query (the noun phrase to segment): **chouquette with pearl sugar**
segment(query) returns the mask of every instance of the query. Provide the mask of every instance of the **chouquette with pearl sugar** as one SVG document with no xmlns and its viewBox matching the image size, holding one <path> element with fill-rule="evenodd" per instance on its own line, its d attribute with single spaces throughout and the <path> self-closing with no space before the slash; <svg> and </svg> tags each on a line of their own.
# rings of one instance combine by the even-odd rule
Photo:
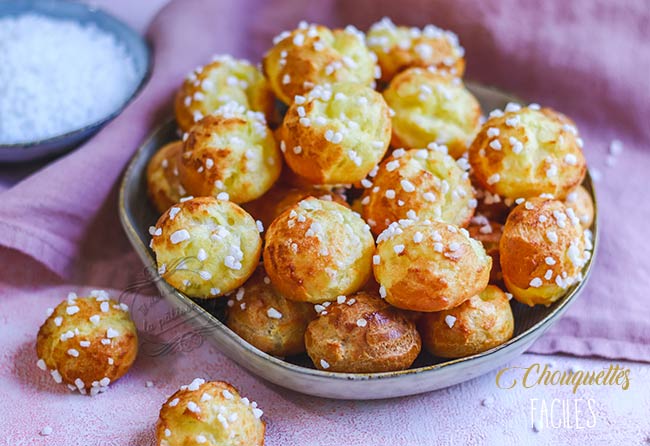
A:
<svg viewBox="0 0 650 446">
<path fill-rule="evenodd" d="M 371 26 L 366 39 L 369 48 L 376 54 L 381 71 L 381 81 L 387 83 L 397 74 L 404 70 L 412 67 L 431 68 L 454 77 L 462 77 L 465 69 L 464 50 L 460 44 L 457 35 L 450 31 L 442 29 L 430 24 L 421 29 L 415 27 L 397 26 L 388 18 L 386 17 Z"/>
<path fill-rule="evenodd" d="M 374 276 L 380 285 L 380 295 L 392 305 L 405 310 L 427 312 L 447 310 L 459 305 L 466 300 L 482 291 L 488 284 L 492 260 L 486 253 L 481 243 L 471 238 L 465 229 L 440 222 L 403 220 L 392 224 L 377 238 L 377 246 L 373 259 Z"/>
<path fill-rule="evenodd" d="M 503 277 L 507 289 L 519 302 L 532 306 L 538 304 L 549 305 L 565 294 L 567 288 L 583 279 L 582 269 L 591 256 L 591 232 L 582 229 L 580 221 L 571 208 L 567 208 L 561 201 L 545 198 L 533 198 L 522 202 L 514 208 L 507 218 L 500 241 L 500 260 Z"/>
<path fill-rule="evenodd" d="M 229 102 L 191 127 L 183 144 L 183 152 L 180 158 L 179 169 L 181 181 L 188 193 L 193 196 L 211 196 L 239 203 L 244 203 L 258 198 L 270 189 L 280 175 L 282 167 L 282 158 L 273 134 L 267 125 L 263 113 L 253 112 L 234 102 Z"/>
<path fill-rule="evenodd" d="M 530 198 L 548 193 L 558 199 L 564 199 L 571 190 L 580 185 L 586 173 L 586 161 L 582 151 L 583 142 L 574 123 L 567 117 L 549 108 L 540 108 L 536 103 L 525 107 L 510 102 L 503 111 L 497 110 L 492 111 L 488 120 L 484 123 L 469 149 L 469 161 L 472 167 L 474 177 L 481 188 L 508 199 Z"/>
<path fill-rule="evenodd" d="M 126 305 L 111 299 L 106 291 L 96 290 L 91 292 L 89 297 L 79 297 L 74 293 L 69 293 L 68 297 L 53 310 L 39 330 L 36 343 L 39 368 L 50 373 L 55 382 L 64 383 L 73 391 L 93 395 L 105 391 L 111 383 L 123 376 L 129 369 L 135 360 L 138 349 L 137 332 Z"/>
<path fill-rule="evenodd" d="M 203 378 L 196 378 L 188 385 L 183 386 L 162 405 L 156 427 L 156 445 L 161 446 L 192 445 L 219 446 L 263 446 L 266 427 L 262 419 L 263 411 L 257 407 L 257 403 L 241 396 L 233 386 L 223 381 L 206 382 Z"/>
<path fill-rule="evenodd" d="M 460 78 L 452 78 L 429 68 L 410 68 L 397 75 L 390 83 L 383 95 L 388 105 L 395 113 L 392 120 L 393 135 L 391 144 L 395 147 L 417 148 L 426 146 L 432 142 L 445 145 L 452 157 L 459 158 L 466 152 L 480 126 L 481 109 L 478 101 L 465 87 Z"/>
<path fill-rule="evenodd" d="M 502 344 L 509 340 L 514 332 L 514 319 L 509 300 L 506 294 L 496 286 L 488 285 L 485 290 L 467 300 L 457 307 L 439 312 L 424 313 L 417 323 L 425 348 L 433 355 L 445 358 L 459 358 L 482 352 Z"/>
<path fill-rule="evenodd" d="M 152 237 L 151 247 L 155 254 L 160 275 L 172 286 L 190 296 L 198 298 L 208 298 L 221 296 L 238 288 L 252 275 L 258 265 L 262 247 L 260 232 L 261 228 L 249 214 L 237 205 L 229 201 L 219 200 L 213 197 L 198 197 L 181 202 L 167 210 L 150 230 Z"/>
<path fill-rule="evenodd" d="M 236 59 L 229 55 L 215 55 L 209 63 L 197 68 L 187 75 L 177 93 L 174 104 L 176 120 L 183 131 L 189 131 L 193 125 L 204 117 L 209 115 L 228 103 L 234 102 L 252 111 L 263 113 L 269 121 L 273 117 L 274 105 L 274 97 L 264 76 L 256 67 L 246 60 Z"/>
<path fill-rule="evenodd" d="M 464 159 L 457 161 L 447 154 L 444 146 L 433 144 L 428 148 L 406 150 L 397 148 L 380 164 L 372 179 L 364 179 L 361 184 L 365 188 L 361 202 L 363 215 L 374 234 L 378 235 L 392 223 L 403 219 L 420 220 L 438 220 L 458 226 L 465 226 L 469 223 L 477 203 L 468 173 L 469 166 Z"/>
<path fill-rule="evenodd" d="M 263 61 L 263 70 L 275 95 L 287 105 L 292 104 L 296 95 L 303 95 L 316 86 L 340 82 L 352 82 L 360 85 L 373 86 L 375 76 L 379 74 L 376 69 L 376 56 L 365 46 L 365 35 L 353 26 L 331 30 L 324 26 L 301 22 L 297 29 L 283 32 L 274 38 L 274 45 L 265 55 Z"/>
<path fill-rule="evenodd" d="M 349 82 L 318 86 L 303 96 L 297 95 L 285 116 L 281 129 L 281 149 L 288 165 L 296 174 L 314 184 L 351 184 L 362 180 L 382 159 L 389 145 L 391 134 L 391 123 L 388 106 L 381 95 L 369 87 Z"/>
<path fill-rule="evenodd" d="M 339 295 L 352 293 L 360 289 L 370 278 L 374 240 L 368 226 L 359 215 L 348 208 L 334 202 L 309 197 L 288 209 L 273 222 L 266 232 L 264 255 L 264 266 L 275 288 L 285 297 L 292 300 L 316 303 L 335 300 Z"/>
<path fill-rule="evenodd" d="M 305 341 L 307 352 L 317 369 L 335 372 L 360 373 L 372 373 L 402 370 L 411 366 L 421 350 L 421 340 L 414 324 L 404 312 L 391 306 L 375 292 L 360 291 L 354 294 L 337 296 L 337 301 L 316 306 L 319 316 L 310 323 L 305 334 Z"/>
<path fill-rule="evenodd" d="M 226 314 L 226 325 L 243 339 L 264 352 L 279 357 L 284 357 L 299 354 L 305 351 L 304 335 L 308 324 L 316 315 L 312 304 L 294 301 L 287 299 L 275 290 L 262 265 L 260 265 L 253 276 L 241 287 L 230 295 L 227 303 Z"/>
</svg>

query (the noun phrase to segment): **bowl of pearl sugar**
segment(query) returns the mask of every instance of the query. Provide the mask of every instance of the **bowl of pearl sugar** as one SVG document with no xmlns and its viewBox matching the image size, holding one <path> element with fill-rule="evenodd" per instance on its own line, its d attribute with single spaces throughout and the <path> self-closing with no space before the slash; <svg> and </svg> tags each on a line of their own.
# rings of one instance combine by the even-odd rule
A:
<svg viewBox="0 0 650 446">
<path fill-rule="evenodd" d="M 149 47 L 143 38 L 128 26 L 107 13 L 82 3 L 59 0 L 13 0 L 8 2 L 0 1 L 0 109 L 0 162 L 22 162 L 57 156 L 80 145 L 120 113 L 146 83 L 151 69 L 151 57 Z"/>
</svg>

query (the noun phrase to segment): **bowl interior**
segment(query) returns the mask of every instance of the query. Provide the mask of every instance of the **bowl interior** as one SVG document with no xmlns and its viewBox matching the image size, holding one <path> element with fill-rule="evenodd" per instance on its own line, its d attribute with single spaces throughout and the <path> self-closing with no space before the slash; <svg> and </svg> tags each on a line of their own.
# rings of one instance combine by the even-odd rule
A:
<svg viewBox="0 0 650 446">
<path fill-rule="evenodd" d="M 0 162 L 24 162 L 54 156 L 76 147 L 100 130 L 104 125 L 118 115 L 124 108 L 137 94 L 149 78 L 152 62 L 150 49 L 143 37 L 124 23 L 112 16 L 104 12 L 83 3 L 64 0 L 14 0 L 0 2 L 0 18 L 21 16 L 30 13 L 55 18 L 75 21 L 82 24 L 93 24 L 103 31 L 113 35 L 117 41 L 121 43 L 133 60 L 137 79 L 132 91 L 119 107 L 108 115 L 97 121 L 66 133 L 45 139 L 23 143 L 0 145 Z"/>
</svg>

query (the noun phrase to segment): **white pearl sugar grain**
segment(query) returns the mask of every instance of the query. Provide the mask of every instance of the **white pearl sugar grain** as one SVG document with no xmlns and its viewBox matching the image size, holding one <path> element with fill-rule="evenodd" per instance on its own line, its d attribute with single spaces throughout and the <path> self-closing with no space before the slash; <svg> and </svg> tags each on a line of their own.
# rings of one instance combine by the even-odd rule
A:
<svg viewBox="0 0 650 446">
<path fill-rule="evenodd" d="M 0 116 L 0 144 L 11 144 L 28 142 L 60 135 L 99 121 L 119 108 L 135 90 L 138 79 L 134 62 L 124 46 L 116 41 L 115 37 L 92 24 L 83 25 L 73 21 L 50 18 L 34 14 L 0 19 Z"/>
</svg>

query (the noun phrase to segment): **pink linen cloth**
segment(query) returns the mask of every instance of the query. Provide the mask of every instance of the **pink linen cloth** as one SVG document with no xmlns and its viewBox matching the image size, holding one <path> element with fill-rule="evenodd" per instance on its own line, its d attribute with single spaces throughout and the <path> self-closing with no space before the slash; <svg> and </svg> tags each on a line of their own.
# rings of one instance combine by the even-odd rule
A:
<svg viewBox="0 0 650 446">
<path fill-rule="evenodd" d="M 536 2 L 511 0 L 478 2 L 459 0 L 453 2 L 416 0 L 398 2 L 382 0 L 338 1 L 238 1 L 176 0 L 167 5 L 152 23 L 147 34 L 154 47 L 155 67 L 151 80 L 139 97 L 115 120 L 87 144 L 0 193 L 0 279 L 2 283 L 0 305 L 6 324 L 25 320 L 32 331 L 19 330 L 25 341 L 25 358 L 35 359 L 27 352 L 42 318 L 41 303 L 51 306 L 74 285 L 122 289 L 135 281 L 143 268 L 129 247 L 116 215 L 116 183 L 133 152 L 157 123 L 170 112 L 171 97 L 186 73 L 219 52 L 258 61 L 276 33 L 294 26 L 302 19 L 339 27 L 351 22 L 363 30 L 386 14 L 397 23 L 421 26 L 429 22 L 456 31 L 467 52 L 467 78 L 514 92 L 523 98 L 557 108 L 576 120 L 585 141 L 585 151 L 591 168 L 602 172 L 597 188 L 601 231 L 600 250 L 590 284 L 569 311 L 531 350 L 537 352 L 650 361 L 650 324 L 646 316 L 650 311 L 650 260 L 645 229 L 650 218 L 646 173 L 650 165 L 650 102 L 647 75 L 650 69 L 650 12 L 643 1 L 610 2 L 585 0 Z M 621 139 L 625 148 L 613 167 L 607 167 L 608 147 L 613 138 Z M 227 365 L 221 376 L 226 378 L 235 366 L 218 355 L 215 361 Z M 319 402 L 298 397 L 306 408 Z M 4 181 L 13 174 L 7 167 L 1 169 Z M 261 385 L 251 378 L 251 389 Z"/>
</svg>

